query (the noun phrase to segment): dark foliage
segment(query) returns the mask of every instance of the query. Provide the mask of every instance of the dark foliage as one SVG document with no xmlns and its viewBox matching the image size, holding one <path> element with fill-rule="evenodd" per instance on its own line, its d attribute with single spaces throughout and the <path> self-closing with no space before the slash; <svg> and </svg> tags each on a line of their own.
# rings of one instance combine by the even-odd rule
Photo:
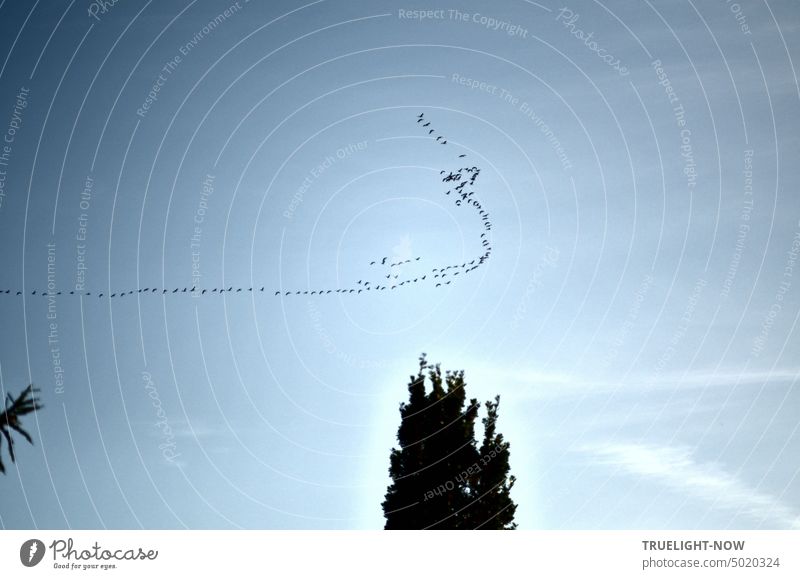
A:
<svg viewBox="0 0 800 579">
<path fill-rule="evenodd" d="M 393 449 L 390 456 L 390 475 L 393 482 L 388 488 L 383 506 L 387 529 L 515 529 L 513 520 L 516 506 L 509 495 L 516 478 L 507 476 L 510 469 L 508 445 L 496 430 L 499 396 L 486 403 L 487 415 L 483 420 L 484 438 L 479 449 L 473 431 L 480 404 L 472 398 L 467 405 L 463 371 L 442 373 L 439 365 L 428 365 L 424 354 L 420 357 L 418 374 L 409 378 L 409 401 L 400 405 L 401 422 L 398 432 L 399 449 Z M 426 371 L 432 386 L 431 392 L 426 392 Z"/>
<path fill-rule="evenodd" d="M 15 400 L 10 393 L 7 396 L 5 409 L 0 415 L 0 430 L 8 444 L 8 451 L 12 462 L 15 462 L 14 443 L 9 429 L 13 430 L 22 435 L 29 443 L 34 444 L 30 434 L 22 428 L 19 421 L 20 417 L 42 408 L 36 396 L 37 389 L 30 385 L 24 389 Z M 0 452 L 0 472 L 5 473 L 5 467 L 2 461 L 2 453 Z M 2 448 L 2 439 L 0 439 L 0 451 Z"/>
</svg>

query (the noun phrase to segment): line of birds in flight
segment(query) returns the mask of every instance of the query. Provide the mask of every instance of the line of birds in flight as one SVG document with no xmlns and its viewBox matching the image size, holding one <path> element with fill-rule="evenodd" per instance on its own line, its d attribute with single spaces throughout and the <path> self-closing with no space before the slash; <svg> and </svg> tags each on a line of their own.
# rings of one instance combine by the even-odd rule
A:
<svg viewBox="0 0 800 579">
<path fill-rule="evenodd" d="M 450 285 L 457 275 L 465 275 L 477 269 L 489 259 L 492 250 L 490 235 L 492 224 L 488 213 L 476 197 L 473 187 L 481 170 L 475 166 L 458 168 L 454 171 L 440 170 L 440 176 L 447 189 L 444 195 L 453 197 L 455 206 L 473 208 L 480 219 L 484 229 L 479 238 L 483 253 L 468 261 L 458 264 L 452 264 L 424 271 L 421 275 L 407 276 L 401 280 L 400 273 L 394 273 L 399 267 L 420 262 L 421 256 L 392 262 L 389 255 L 370 261 L 369 266 L 389 268 L 380 273 L 379 281 L 359 280 L 355 287 L 345 288 L 310 290 L 275 290 L 273 296 L 285 296 L 343 294 L 360 294 L 367 292 L 392 291 L 404 286 L 429 281 L 436 287 Z M 113 299 L 142 294 L 159 295 L 190 294 L 196 296 L 237 293 L 271 293 L 264 287 L 237 287 L 201 288 L 189 286 L 172 288 L 149 287 L 120 292 L 60 291 L 13 291 L 9 289 L 0 290 L 0 295 L 13 295 L 50 296 L 72 295 Z M 437 135 L 434 139 L 435 129 L 430 128 L 427 133 L 438 144 L 447 145 L 449 141 L 442 135 Z M 431 123 L 421 112 L 417 117 L 417 123 L 423 128 L 429 128 Z M 458 159 L 465 159 L 467 154 L 459 154 Z"/>
</svg>

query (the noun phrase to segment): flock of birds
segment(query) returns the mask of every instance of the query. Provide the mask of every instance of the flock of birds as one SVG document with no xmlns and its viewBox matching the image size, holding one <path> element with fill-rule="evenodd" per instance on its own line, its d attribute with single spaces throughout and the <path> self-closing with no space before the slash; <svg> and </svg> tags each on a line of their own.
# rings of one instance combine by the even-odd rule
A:
<svg viewBox="0 0 800 579">
<path fill-rule="evenodd" d="M 451 197 L 457 207 L 472 208 L 482 223 L 483 230 L 479 238 L 483 253 L 470 260 L 425 270 L 414 275 L 402 275 L 401 266 L 420 263 L 421 257 L 394 261 L 386 255 L 371 261 L 368 266 L 382 269 L 372 281 L 361 279 L 353 287 L 309 290 L 275 290 L 273 296 L 313 296 L 333 294 L 361 294 L 367 292 L 393 291 L 405 286 L 422 283 L 429 283 L 437 287 L 449 286 L 459 275 L 464 276 L 474 271 L 489 259 L 492 249 L 490 238 L 492 226 L 489 215 L 475 194 L 474 185 L 481 171 L 477 166 L 463 167 L 450 171 L 440 170 L 441 181 L 447 189 L 443 195 Z M 31 290 L 23 293 L 33 296 L 53 296 L 70 295 L 113 299 L 142 294 L 172 295 L 176 294 L 209 295 L 222 295 L 234 293 L 272 293 L 266 287 L 233 287 L 202 288 L 189 286 L 172 288 L 149 287 L 120 292 L 62 291 L 45 291 Z M 428 130 L 428 134 L 437 144 L 448 145 L 447 139 L 430 128 L 431 124 L 421 112 L 417 117 L 417 124 Z M 21 296 L 24 291 L 0 290 L 0 295 L 12 295 Z M 458 159 L 465 159 L 467 154 L 459 154 Z"/>
</svg>

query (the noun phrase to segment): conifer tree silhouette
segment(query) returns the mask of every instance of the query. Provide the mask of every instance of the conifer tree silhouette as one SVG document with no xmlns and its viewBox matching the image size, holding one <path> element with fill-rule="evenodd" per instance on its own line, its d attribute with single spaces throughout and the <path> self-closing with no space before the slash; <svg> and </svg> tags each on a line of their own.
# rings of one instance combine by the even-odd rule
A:
<svg viewBox="0 0 800 579">
<path fill-rule="evenodd" d="M 513 521 L 516 505 L 509 496 L 516 478 L 507 476 L 510 469 L 508 445 L 496 430 L 499 396 L 487 403 L 487 417 L 483 419 L 484 437 L 479 449 L 474 434 L 474 425 L 480 405 L 475 398 L 466 405 L 464 371 L 442 373 L 439 365 L 428 365 L 424 352 L 419 359 L 419 370 L 416 376 L 411 376 L 408 388 L 410 400 L 400 405 L 401 422 L 397 436 L 400 447 L 391 450 L 389 472 L 392 479 L 382 505 L 386 520 L 385 529 L 514 529 L 517 525 Z M 426 371 L 433 388 L 426 393 Z"/>
</svg>

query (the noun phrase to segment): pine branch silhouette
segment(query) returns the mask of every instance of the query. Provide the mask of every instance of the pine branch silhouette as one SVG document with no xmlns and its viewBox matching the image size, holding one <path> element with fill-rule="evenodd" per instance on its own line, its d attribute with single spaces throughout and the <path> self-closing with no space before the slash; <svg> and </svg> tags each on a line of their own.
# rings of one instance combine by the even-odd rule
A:
<svg viewBox="0 0 800 579">
<path fill-rule="evenodd" d="M 9 428 L 22 435 L 30 444 L 33 444 L 33 440 L 28 432 L 21 427 L 20 422 L 20 417 L 42 408 L 36 395 L 39 390 L 31 384 L 21 392 L 15 400 L 10 393 L 7 396 L 5 409 L 0 415 L 0 430 L 4 436 L 8 444 L 8 451 L 12 462 L 15 462 L 14 444 Z M 2 439 L 0 439 L 0 472 L 5 473 L 5 467 L 2 461 Z"/>
</svg>

